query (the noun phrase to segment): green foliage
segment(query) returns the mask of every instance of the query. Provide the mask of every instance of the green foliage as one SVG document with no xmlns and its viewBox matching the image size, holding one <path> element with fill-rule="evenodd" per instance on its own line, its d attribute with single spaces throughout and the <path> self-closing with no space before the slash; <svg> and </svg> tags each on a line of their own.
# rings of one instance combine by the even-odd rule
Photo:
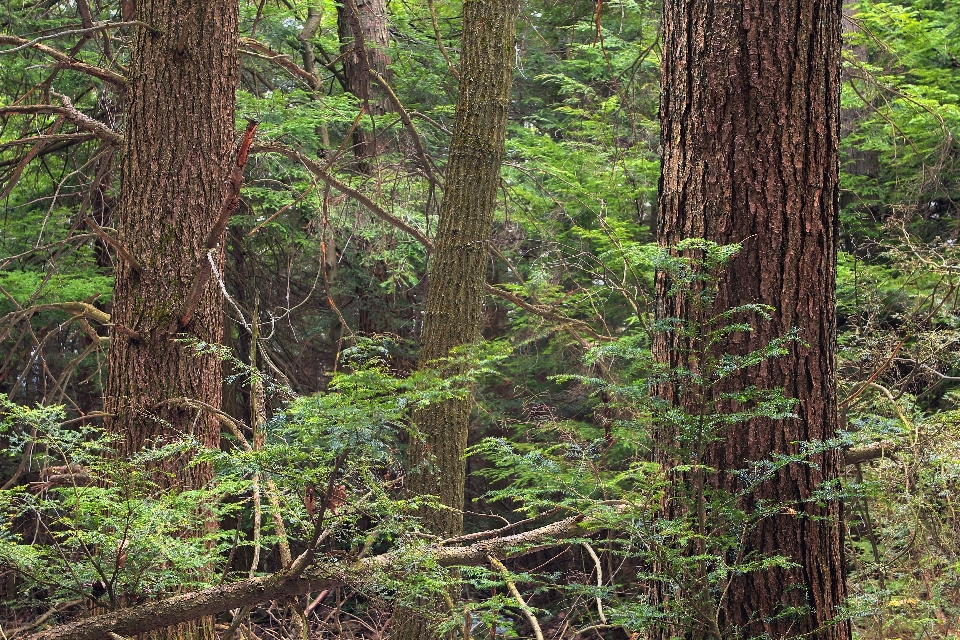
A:
<svg viewBox="0 0 960 640">
<path fill-rule="evenodd" d="M 54 603 L 75 601 L 112 608 L 182 587 L 193 588 L 206 585 L 218 562 L 226 534 L 216 532 L 210 524 L 235 512 L 238 505 L 223 502 L 222 498 L 240 487 L 229 482 L 195 490 L 170 491 L 162 479 L 171 465 L 189 463 L 198 445 L 188 439 L 152 447 L 125 461 L 112 454 L 113 440 L 94 427 L 62 427 L 63 410 L 59 407 L 25 408 L 0 397 L 3 433 L 41 468 L 40 481 L 0 491 L 0 566 L 16 575 L 24 586 L 12 605 L 29 608 L 39 605 L 38 599 Z M 184 536 L 185 529 L 198 535 Z"/>
</svg>

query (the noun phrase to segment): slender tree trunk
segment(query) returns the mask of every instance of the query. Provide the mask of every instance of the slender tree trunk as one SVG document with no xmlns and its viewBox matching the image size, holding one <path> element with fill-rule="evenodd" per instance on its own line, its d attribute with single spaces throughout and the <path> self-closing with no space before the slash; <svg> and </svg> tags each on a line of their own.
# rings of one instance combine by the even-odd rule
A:
<svg viewBox="0 0 960 640">
<path fill-rule="evenodd" d="M 237 47 L 238 5 L 235 0 L 208 2 L 201 0 L 137 0 L 135 17 L 158 31 L 136 28 L 130 64 L 117 229 L 120 242 L 135 258 L 143 270 L 138 273 L 127 261 L 117 261 L 113 314 L 114 321 L 105 408 L 115 416 L 107 422 L 108 429 L 121 437 L 119 455 L 127 456 L 154 442 L 192 436 L 203 446 L 219 447 L 219 423 L 213 415 L 186 408 L 179 398 L 196 399 L 218 409 L 221 402 L 221 364 L 214 356 L 194 356 L 189 348 L 177 343 L 178 320 L 199 267 L 208 259 L 202 246 L 221 210 L 226 175 L 232 163 L 235 99 L 239 75 Z M 181 331 L 208 343 L 220 343 L 223 333 L 220 286 L 212 277 L 202 291 L 192 321 Z M 210 466 L 170 463 L 172 489 L 200 488 L 211 480 Z M 195 624 L 185 624 L 164 633 L 167 638 L 214 638 L 211 619 Z M 212 256 L 222 270 L 222 246 Z"/>
<path fill-rule="evenodd" d="M 710 316 L 743 303 L 764 303 L 777 309 L 769 322 L 752 319 L 754 331 L 735 333 L 715 348 L 717 353 L 746 354 L 797 328 L 806 344 L 794 343 L 786 356 L 764 362 L 712 390 L 716 407 L 731 412 L 736 406 L 720 395 L 749 387 L 783 388 L 786 396 L 798 400 L 797 418 L 778 421 L 759 419 L 733 426 L 705 450 L 701 463 L 718 470 L 705 481 L 733 493 L 742 487 L 731 472 L 775 454 L 801 454 L 801 443 L 831 439 L 837 428 L 834 291 L 837 229 L 840 63 L 840 0 L 667 0 L 663 20 L 663 89 L 661 110 L 663 157 L 659 209 L 659 244 L 669 247 L 684 238 L 704 238 L 721 244 L 740 243 L 743 248 L 722 275 Z M 833 451 L 813 456 L 814 465 L 789 464 L 754 492 L 749 501 L 767 500 L 786 505 L 782 514 L 766 518 L 745 542 L 747 553 L 782 554 L 797 564 L 794 569 L 772 568 L 735 577 L 724 596 L 717 626 L 687 633 L 691 637 L 782 637 L 850 638 L 848 622 L 831 624 L 846 593 L 840 502 L 808 500 L 819 487 L 839 477 L 841 453 Z M 691 338 L 671 333 L 659 335 L 654 349 L 659 360 L 675 368 L 696 366 L 687 361 Z M 659 316 L 695 320 L 698 311 L 680 297 L 668 295 L 668 277 L 658 276 Z M 661 395 L 678 406 L 689 403 L 677 386 L 663 385 Z M 655 454 L 664 465 L 674 462 L 667 446 Z"/>
<path fill-rule="evenodd" d="M 518 3 L 514 0 L 473 0 L 465 3 L 460 80 L 451 145 L 432 264 L 420 354 L 420 367 L 430 367 L 458 346 L 474 344 L 480 339 L 483 315 L 483 295 L 488 252 L 503 155 L 513 69 Z M 438 496 L 446 510 L 424 509 L 420 515 L 428 532 L 445 538 L 462 533 L 466 442 L 472 397 L 436 403 L 415 413 L 413 420 L 423 437 L 409 445 L 407 487 L 413 494 Z M 436 636 L 427 619 L 408 615 L 402 617 L 392 637 L 403 640 L 427 640 Z"/>
<path fill-rule="evenodd" d="M 344 57 L 344 73 L 346 80 L 346 91 L 357 97 L 366 111 L 366 116 L 378 116 L 386 114 L 390 109 L 389 99 L 371 78 L 371 70 L 384 78 L 388 77 L 389 58 L 388 54 L 389 38 L 386 19 L 387 15 L 386 0 L 343 0 L 338 6 L 338 32 Z M 354 132 L 354 151 L 360 172 L 370 173 L 370 161 L 382 151 L 377 143 L 375 129 L 366 127 L 369 117 L 364 119 Z"/>
</svg>

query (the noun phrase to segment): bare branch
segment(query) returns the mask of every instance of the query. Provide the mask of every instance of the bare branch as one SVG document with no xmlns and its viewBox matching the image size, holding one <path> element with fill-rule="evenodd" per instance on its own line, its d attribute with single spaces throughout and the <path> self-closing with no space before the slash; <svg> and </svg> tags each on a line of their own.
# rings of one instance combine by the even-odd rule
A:
<svg viewBox="0 0 960 640">
<path fill-rule="evenodd" d="M 304 82 L 312 89 L 320 85 L 320 81 L 319 77 L 305 70 L 295 63 L 290 57 L 275 51 L 265 44 L 250 38 L 240 38 L 240 45 L 246 49 L 242 53 L 260 58 L 276 64 L 287 71 L 296 78 Z"/>
<path fill-rule="evenodd" d="M 430 181 L 436 184 L 443 183 L 435 173 L 422 143 L 419 133 L 413 123 L 409 114 L 389 84 L 381 75 L 371 68 L 369 74 L 387 93 L 405 127 L 407 128 L 413 142 L 422 167 Z"/>
<path fill-rule="evenodd" d="M 45 45 L 31 42 L 19 37 L 0 34 L 0 44 L 16 45 L 18 49 L 24 47 L 33 48 L 57 61 L 64 68 L 87 74 L 100 79 L 122 89 L 126 89 L 126 79 L 120 74 L 74 59 L 65 53 L 61 51 Z"/>
<path fill-rule="evenodd" d="M 118 255 L 129 264 L 133 271 L 138 275 L 142 273 L 143 269 L 139 262 L 124 248 L 120 242 L 106 231 L 90 217 L 84 217 L 84 222 L 94 233 L 99 238 L 106 244 L 115 249 Z"/>
<path fill-rule="evenodd" d="M 612 337 L 599 334 L 588 324 L 583 321 L 567 317 L 557 312 L 551 307 L 544 305 L 537 305 L 527 302 L 510 292 L 487 283 L 485 289 L 487 293 L 501 298 L 545 319 L 573 326 L 589 335 L 595 340 L 603 342 L 612 341 Z"/>
<path fill-rule="evenodd" d="M 24 146 L 36 143 L 46 143 L 63 141 L 82 142 L 93 139 L 99 139 L 98 135 L 91 133 L 70 133 L 66 134 L 59 134 L 45 135 L 45 134 L 21 138 L 8 142 L 0 144 L 0 150 L 16 146 Z"/>
<path fill-rule="evenodd" d="M 0 106 L 0 115 L 7 114 L 48 114 L 61 116 L 78 126 L 93 133 L 99 138 L 112 144 L 119 145 L 122 139 L 120 135 L 102 123 L 82 113 L 74 107 L 71 101 L 65 96 L 52 92 L 50 93 L 62 101 L 63 106 L 57 106 L 48 104 L 32 105 L 22 105 Z"/>
<path fill-rule="evenodd" d="M 276 143 L 268 143 L 256 146 L 252 149 L 252 153 L 277 153 L 302 164 L 308 170 L 327 184 L 364 205 L 370 211 L 382 220 L 414 237 L 431 252 L 433 248 L 433 244 L 426 235 L 398 218 L 389 213 L 364 194 L 350 187 L 328 173 L 325 167 L 295 149 Z"/>
<path fill-rule="evenodd" d="M 209 232 L 204 244 L 205 253 L 212 251 L 220 242 L 230 218 L 238 208 L 244 168 L 246 164 L 258 123 L 254 121 L 249 121 L 238 149 L 236 159 L 228 178 L 227 192 L 222 205 L 220 214 L 216 222 Z M 177 329 L 183 329 L 189 324 L 198 303 L 203 289 L 210 277 L 212 269 L 210 261 L 202 258 L 197 266 L 197 273 L 183 307 L 178 317 Z"/>
<path fill-rule="evenodd" d="M 899 447 L 888 440 L 857 449 L 849 449 L 844 452 L 844 465 L 853 465 L 862 463 L 885 457 L 892 457 L 898 451 Z"/>
<path fill-rule="evenodd" d="M 110 29 L 124 28 L 134 26 L 140 26 L 145 28 L 155 35 L 160 35 L 160 31 L 141 21 L 130 21 L 128 22 L 111 23 L 105 22 L 95 23 L 94 26 L 85 28 L 60 31 L 56 33 L 40 36 L 30 41 L 25 41 L 21 44 L 10 49 L 0 50 L 0 55 L 12 53 L 33 47 L 42 41 L 57 38 L 68 35 L 74 35 L 98 32 Z"/>
</svg>

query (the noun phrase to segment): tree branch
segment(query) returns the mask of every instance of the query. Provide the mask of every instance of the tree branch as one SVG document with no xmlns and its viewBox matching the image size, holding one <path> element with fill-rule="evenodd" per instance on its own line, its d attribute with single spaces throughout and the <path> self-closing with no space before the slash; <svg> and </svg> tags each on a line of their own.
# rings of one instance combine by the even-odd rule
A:
<svg viewBox="0 0 960 640">
<path fill-rule="evenodd" d="M 315 89 L 320 83 L 320 78 L 314 74 L 304 70 L 289 57 L 273 50 L 269 46 L 251 38 L 240 38 L 240 46 L 247 48 L 241 52 L 260 58 L 276 64 L 287 71 L 296 78 L 306 83 L 311 89 Z"/>
<path fill-rule="evenodd" d="M 24 48 L 32 48 L 57 61 L 64 68 L 90 75 L 109 83 L 125 91 L 126 86 L 126 80 L 122 75 L 75 59 L 61 51 L 45 45 L 30 41 L 14 36 L 0 34 L 0 44 L 16 45 L 17 49 Z M 1 53 L 6 53 L 12 49 Z"/>
<path fill-rule="evenodd" d="M 124 28 L 132 26 L 140 26 L 145 28 L 155 35 L 160 35 L 161 31 L 141 21 L 131 21 L 115 23 L 101 22 L 85 28 L 60 31 L 56 33 L 40 36 L 30 41 L 25 41 L 21 44 L 10 49 L 0 50 L 0 55 L 12 53 L 32 47 L 45 40 L 58 38 L 67 35 L 73 35 L 93 33 L 116 28 Z"/>
<path fill-rule="evenodd" d="M 86 216 L 84 218 L 85 224 L 93 231 L 96 236 L 106 244 L 113 248 L 122 259 L 127 262 L 133 271 L 138 275 L 142 274 L 143 269 L 139 262 L 122 245 L 117 239 L 112 236 L 91 218 Z"/>
<path fill-rule="evenodd" d="M 220 242 L 229 220 L 238 208 L 243 176 L 243 170 L 247 161 L 258 123 L 251 120 L 248 124 L 241 140 L 234 165 L 229 175 L 227 191 L 221 210 L 220 215 L 213 227 L 209 232 L 204 244 L 205 253 L 212 251 Z M 197 306 L 202 291 L 210 277 L 212 269 L 211 261 L 201 258 L 196 276 L 178 319 L 178 329 L 183 329 L 188 325 Z"/>
<path fill-rule="evenodd" d="M 350 187 L 328 173 L 325 167 L 297 150 L 278 143 L 259 144 L 250 151 L 254 153 L 277 153 L 302 164 L 309 171 L 332 187 L 358 201 L 380 219 L 414 237 L 429 251 L 433 251 L 433 243 L 426 235 L 405 222 L 389 213 L 364 194 Z M 509 301 L 520 307 L 545 319 L 574 326 L 598 341 L 610 341 L 612 338 L 599 334 L 586 322 L 570 318 L 554 311 L 549 307 L 531 304 L 501 288 L 485 284 L 487 293 Z"/>
<path fill-rule="evenodd" d="M 884 441 L 856 449 L 851 449 L 844 451 L 844 465 L 851 465 L 859 464 L 883 457 L 891 457 L 896 453 L 899 448 L 896 444 L 888 441 Z"/>
<path fill-rule="evenodd" d="M 52 92 L 50 93 L 60 99 L 64 106 L 57 106 L 48 104 L 34 105 L 22 105 L 0 106 L 0 115 L 7 114 L 49 114 L 61 116 L 83 129 L 90 131 L 99 138 L 109 143 L 117 145 L 121 142 L 122 137 L 104 124 L 82 113 L 74 107 L 70 99 L 63 95 Z"/>
<path fill-rule="evenodd" d="M 156 602 L 144 604 L 65 624 L 28 636 L 23 640 L 100 640 L 109 634 L 134 635 L 233 609 L 254 605 L 281 597 L 299 596 L 305 593 L 349 584 L 362 586 L 375 581 L 384 573 L 405 573 L 409 565 L 405 554 L 400 551 L 349 562 L 315 563 L 297 577 L 291 577 L 289 571 L 178 595 Z M 440 566 L 480 565 L 488 562 L 489 557 L 503 556 L 517 549 L 512 555 L 521 555 L 556 545 L 558 539 L 590 535 L 585 515 L 576 515 L 530 531 L 480 542 L 468 546 L 444 547 L 438 543 L 416 551 L 418 555 L 432 556 Z"/>
<path fill-rule="evenodd" d="M 76 143 L 82 142 L 93 139 L 99 139 L 99 136 L 93 133 L 70 133 L 66 134 L 43 134 L 21 138 L 0 144 L 0 150 L 16 146 L 22 146 L 31 145 L 35 143 L 47 143 L 63 141 L 68 141 Z"/>
<path fill-rule="evenodd" d="M 394 106 L 404 125 L 410 134 L 419 159 L 422 167 L 429 180 L 435 184 L 443 183 L 435 173 L 424 148 L 419 134 L 409 114 L 392 88 L 386 80 L 378 73 L 374 69 L 370 68 L 368 73 L 386 92 Z"/>
<path fill-rule="evenodd" d="M 277 153 L 302 164 L 308 170 L 327 184 L 362 204 L 377 217 L 391 225 L 409 234 L 419 241 L 428 251 L 432 251 L 433 244 L 426 235 L 386 211 L 367 196 L 356 190 L 330 175 L 323 166 L 295 149 L 276 143 L 268 143 L 259 145 L 252 149 L 252 153 Z"/>
</svg>

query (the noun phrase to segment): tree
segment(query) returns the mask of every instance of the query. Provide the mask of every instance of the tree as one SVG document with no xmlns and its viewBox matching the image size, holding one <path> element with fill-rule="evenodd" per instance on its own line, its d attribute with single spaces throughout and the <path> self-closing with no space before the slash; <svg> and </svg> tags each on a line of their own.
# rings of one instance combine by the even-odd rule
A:
<svg viewBox="0 0 960 640">
<path fill-rule="evenodd" d="M 119 206 L 116 225 L 118 243 L 131 258 L 117 261 L 108 382 L 104 400 L 108 430 L 120 437 L 118 455 L 126 457 L 151 444 L 191 436 L 201 446 L 219 448 L 220 430 L 216 414 L 196 408 L 196 401 L 216 412 L 221 407 L 221 365 L 215 354 L 197 355 L 177 337 L 182 333 L 207 344 L 218 344 L 223 338 L 222 297 L 217 277 L 209 277 L 213 266 L 223 269 L 222 225 L 217 227 L 224 210 L 225 182 L 232 163 L 235 100 L 239 75 L 237 47 L 238 3 L 165 0 L 141 0 L 136 3 L 136 18 L 147 26 L 137 29 L 130 60 Z M 185 463 L 167 468 L 171 489 L 201 488 L 213 477 L 210 465 Z M 166 637 L 189 638 L 214 637 L 211 619 L 201 625 L 184 625 Z M 212 250 L 211 238 L 219 244 Z"/>
<path fill-rule="evenodd" d="M 389 41 L 389 33 L 387 29 L 387 10 L 385 0 L 345 0 L 337 6 L 338 30 L 344 62 L 345 90 L 357 98 L 367 113 L 368 119 L 386 114 L 390 106 L 388 98 L 384 95 L 374 77 L 387 78 L 389 59 L 387 52 Z M 370 173 L 370 161 L 377 156 L 381 147 L 376 140 L 377 132 L 358 125 L 353 134 L 354 153 L 358 161 L 358 168 L 364 173 Z"/>
<path fill-rule="evenodd" d="M 445 177 L 445 187 L 434 249 L 419 360 L 421 368 L 440 366 L 446 375 L 455 372 L 448 366 L 437 361 L 450 357 L 452 349 L 478 342 L 482 326 L 483 298 L 489 243 L 500 180 L 513 69 L 517 8 L 515 0 L 478 0 L 465 3 L 460 79 L 453 134 Z M 414 413 L 413 420 L 421 436 L 411 442 L 408 458 L 408 489 L 416 495 L 436 495 L 445 509 L 424 509 L 421 514 L 426 531 L 446 538 L 462 533 L 467 434 L 472 404 L 471 396 L 437 402 Z M 435 633 L 424 618 L 409 615 L 394 634 L 396 638 L 411 640 L 434 637 Z"/>
<path fill-rule="evenodd" d="M 790 344 L 784 357 L 757 364 L 713 390 L 715 405 L 733 412 L 738 404 L 727 396 L 751 387 L 782 388 L 787 398 L 797 398 L 796 418 L 776 421 L 763 418 L 732 426 L 707 445 L 699 463 L 717 471 L 710 477 L 713 488 L 734 492 L 740 487 L 734 472 L 775 455 L 801 456 L 803 443 L 829 441 L 837 432 L 834 348 L 836 336 L 834 300 L 839 173 L 840 0 L 791 0 L 780 2 L 678 0 L 666 3 L 663 20 L 662 104 L 662 168 L 659 205 L 659 244 L 670 247 L 685 238 L 701 238 L 721 244 L 739 243 L 743 248 L 720 279 L 711 308 L 703 310 L 670 293 L 671 283 L 665 273 L 658 276 L 659 317 L 699 321 L 743 304 L 768 304 L 776 310 L 746 333 L 733 333 L 713 348 L 715 354 L 746 355 L 797 329 L 802 340 Z M 820 638 L 850 638 L 850 623 L 837 619 L 846 590 L 840 502 L 822 495 L 841 471 L 841 452 L 829 450 L 814 454 L 809 464 L 797 461 L 784 466 L 745 501 L 747 510 L 771 502 L 782 506 L 781 512 L 762 520 L 745 542 L 745 554 L 782 554 L 795 565 L 758 570 L 734 578 L 723 598 L 718 630 L 694 630 L 694 637 L 779 637 L 811 635 Z M 659 335 L 654 350 L 659 361 L 672 367 L 697 367 L 687 360 L 695 338 L 675 332 Z M 687 402 L 678 384 L 665 384 L 660 390 L 664 399 L 681 407 Z M 665 465 L 676 464 L 669 447 L 662 444 L 656 456 Z M 690 474 L 676 473 L 678 481 L 690 481 Z M 663 431 L 658 435 L 665 440 L 677 435 Z"/>
</svg>

